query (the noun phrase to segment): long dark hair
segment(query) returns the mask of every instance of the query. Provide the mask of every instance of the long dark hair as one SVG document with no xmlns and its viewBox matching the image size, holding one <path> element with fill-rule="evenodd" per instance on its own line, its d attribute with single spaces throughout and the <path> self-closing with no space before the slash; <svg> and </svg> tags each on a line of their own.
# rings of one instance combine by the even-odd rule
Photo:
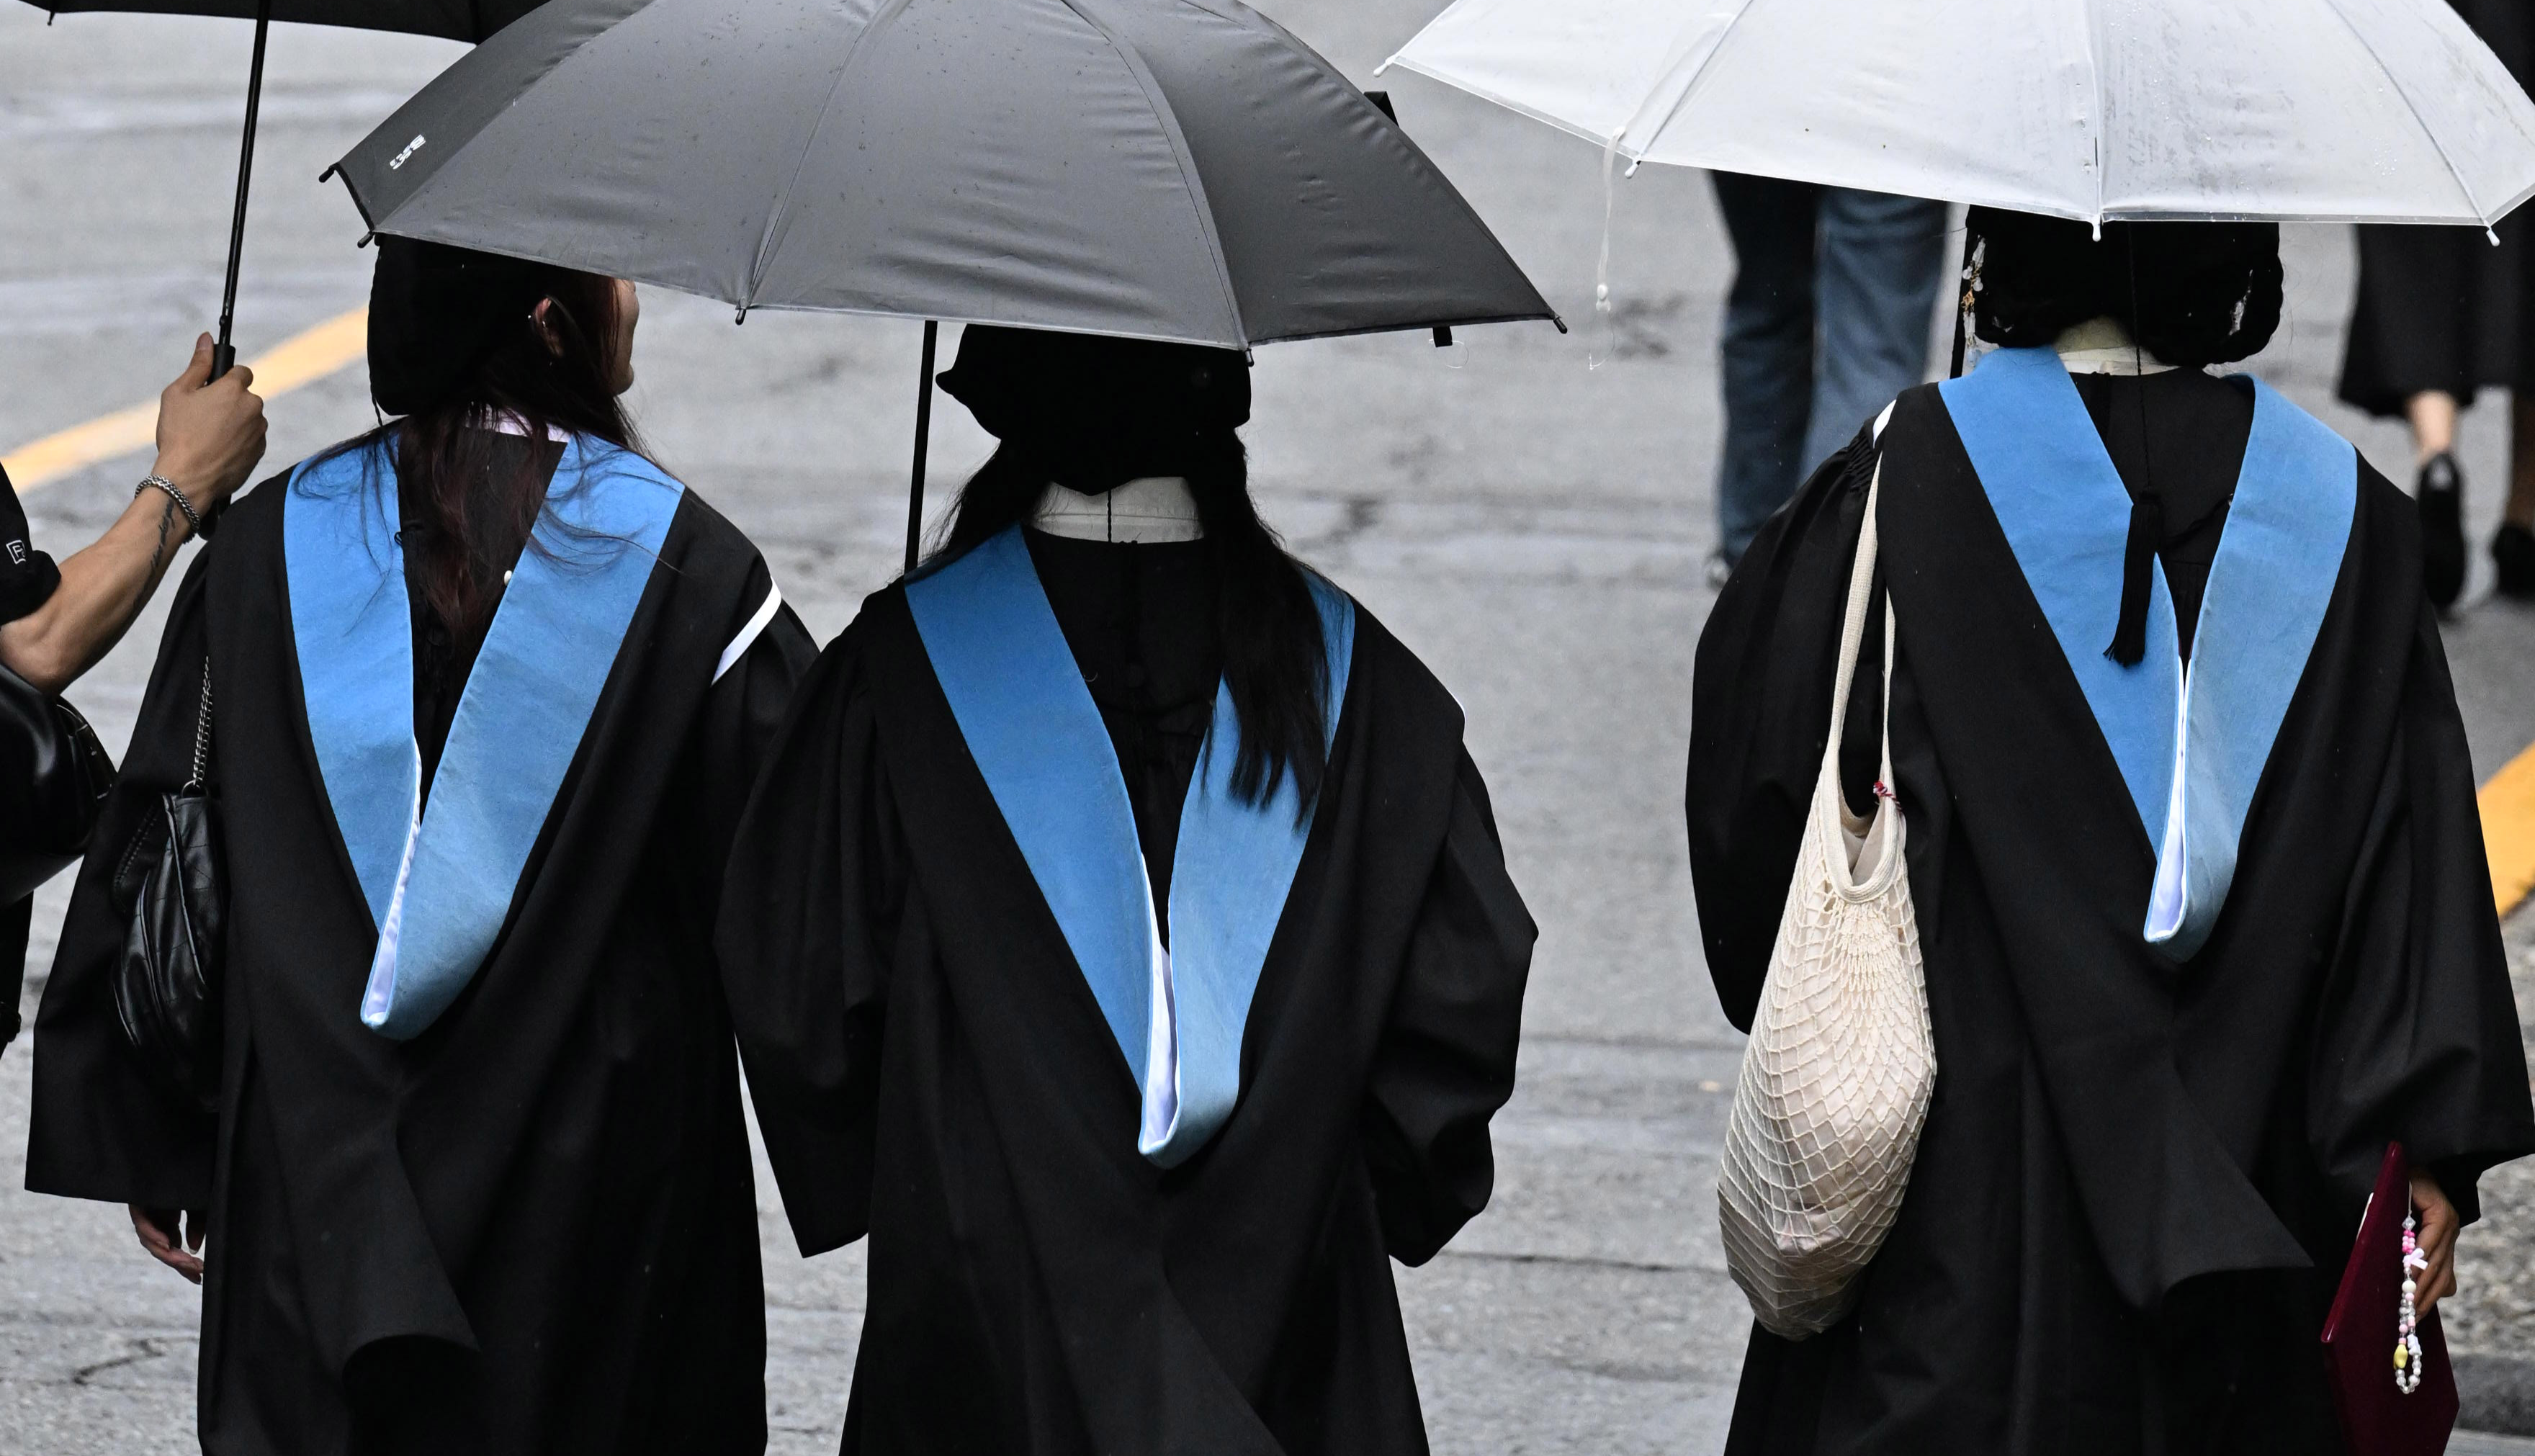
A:
<svg viewBox="0 0 2535 1456">
<path fill-rule="evenodd" d="M 1302 566 L 1259 516 L 1248 490 L 1247 453 L 1236 433 L 1223 429 L 1201 436 L 1190 456 L 1187 478 L 1197 506 L 1216 588 L 1216 618 L 1224 658 L 1224 677 L 1240 726 L 1240 746 L 1230 784 L 1237 800 L 1263 805 L 1289 774 L 1303 810 L 1314 804 L 1327 774 L 1330 670 L 1318 605 Z M 948 564 L 1009 527 L 1031 519 L 1051 478 L 1025 450 L 1005 444 L 962 488 L 947 537 L 928 560 L 928 568 Z"/>
<path fill-rule="evenodd" d="M 2119 321 L 2143 349 L 2167 363 L 2195 369 L 2245 358 L 2266 346 L 2282 319 L 2284 280 L 2277 223 L 2111 222 L 2096 241 L 2087 223 L 1975 207 L 1966 217 L 1979 271 L 1973 326 L 1981 338 L 2009 347 L 2048 346 L 2072 326 L 2107 316 Z"/>
<path fill-rule="evenodd" d="M 404 535 L 406 572 L 418 580 L 425 600 L 443 621 L 462 631 L 481 624 L 496 602 L 488 584 L 498 580 L 505 562 L 495 559 L 503 543 L 520 541 L 547 503 L 546 479 L 536 452 L 503 452 L 485 426 L 505 417 L 537 442 L 557 431 L 594 438 L 624 450 L 641 452 L 640 438 L 616 392 L 617 284 L 604 276 L 545 266 L 537 279 L 554 344 L 533 320 L 533 305 L 499 325 L 478 363 L 434 402 L 346 443 L 343 452 L 392 441 L 403 515 L 419 526 Z"/>
</svg>

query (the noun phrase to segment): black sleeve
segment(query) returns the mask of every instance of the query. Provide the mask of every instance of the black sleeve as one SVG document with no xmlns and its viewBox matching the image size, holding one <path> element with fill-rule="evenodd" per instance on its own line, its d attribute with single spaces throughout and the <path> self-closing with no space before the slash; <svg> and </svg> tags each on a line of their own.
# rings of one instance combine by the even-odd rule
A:
<svg viewBox="0 0 2535 1456">
<path fill-rule="evenodd" d="M 0 470 L 0 623 L 14 622 L 42 606 L 59 586 L 59 570 L 51 557 L 34 549 L 27 515 L 4 470 Z"/>
<path fill-rule="evenodd" d="M 2348 890 L 2319 1016 L 2309 1097 L 2309 1135 L 2316 1159 L 2354 1203 L 2368 1191 L 2388 1140 L 2400 1140 L 2414 1165 L 2431 1169 L 2467 1221 L 2479 1215 L 2477 1180 L 2487 1168 L 2535 1151 L 2535 1123 L 2519 1023 L 2490 880 L 2466 741 L 2434 612 L 2423 602 L 2406 683 L 2400 740 L 2370 805 L 2368 833 Z"/>
<path fill-rule="evenodd" d="M 0 468 L 0 624 L 17 621 L 44 604 L 59 585 L 59 573 L 52 558 L 33 549 L 27 516 L 4 468 Z M 0 908 L 0 1049 L 12 1042 L 22 1028 L 20 1004 L 23 995 L 25 954 L 31 926 L 32 898 Z"/>
<path fill-rule="evenodd" d="M 762 1132 L 797 1242 L 805 1256 L 847 1244 L 867 1231 L 886 986 L 908 882 L 906 852 L 881 758 L 877 722 L 857 626 L 831 644 L 805 678 L 772 746 L 733 841 L 716 941 L 724 987 Z"/>
<path fill-rule="evenodd" d="M 1390 1253 L 1410 1266 L 1427 1261 L 1486 1205 L 1493 1187 L 1493 1156 L 1488 1122 L 1514 1091 L 1522 1001 L 1536 930 L 1508 873 L 1484 783 L 1465 751 L 1458 765 L 1450 825 L 1409 943 L 1405 966 L 1373 1065 L 1365 1121 L 1368 1167 Z"/>
<path fill-rule="evenodd" d="M 208 636 L 205 590 L 214 551 L 200 551 L 177 590 L 120 776 L 100 818 L 89 856 L 82 864 L 35 1024 L 33 1096 L 28 1151 L 27 1186 L 37 1192 L 161 1207 L 205 1209 L 212 1190 L 216 1121 L 161 1087 L 129 1050 L 114 1007 L 109 977 L 124 941 L 129 907 L 117 905 L 110 886 L 120 858 L 146 815 L 189 778 Z"/>
<path fill-rule="evenodd" d="M 1769 520 L 1739 563 L 1703 629 L 1697 653 L 1685 803 L 1694 889 L 1707 964 L 1723 1009 L 1733 1025 L 1748 1031 L 1774 945 L 1808 810 L 1822 765 L 1847 588 L 1861 532 L 1875 455 L 1870 437 L 1863 434 L 1823 465 L 1787 508 Z M 1841 766 L 1855 803 L 1875 777 L 1882 645 L 1880 597 L 1862 652 Z"/>
</svg>

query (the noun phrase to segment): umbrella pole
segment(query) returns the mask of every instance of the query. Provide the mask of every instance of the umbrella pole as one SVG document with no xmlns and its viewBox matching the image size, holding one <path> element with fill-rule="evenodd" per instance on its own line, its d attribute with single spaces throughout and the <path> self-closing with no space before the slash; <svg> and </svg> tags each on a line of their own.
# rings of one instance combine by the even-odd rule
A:
<svg viewBox="0 0 2535 1456">
<path fill-rule="evenodd" d="M 932 406 L 932 393 L 938 342 L 938 321 L 927 320 L 924 327 L 904 560 L 905 571 L 911 573 L 918 565 Z"/>
<path fill-rule="evenodd" d="M 259 0 L 226 270 L 212 377 L 218 380 L 234 366 L 236 356 L 232 341 L 233 317 L 241 268 L 243 236 L 246 224 L 252 167 L 273 0 Z"/>
</svg>

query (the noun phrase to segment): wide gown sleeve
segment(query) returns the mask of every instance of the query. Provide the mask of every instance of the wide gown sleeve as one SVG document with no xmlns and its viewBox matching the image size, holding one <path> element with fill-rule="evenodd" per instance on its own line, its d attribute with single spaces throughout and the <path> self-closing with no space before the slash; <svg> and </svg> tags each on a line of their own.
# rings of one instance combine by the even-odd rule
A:
<svg viewBox="0 0 2535 1456">
<path fill-rule="evenodd" d="M 28 1155 L 28 1187 L 37 1192 L 171 1208 L 205 1209 L 212 1190 L 216 1121 L 167 1090 L 150 1075 L 122 1036 L 108 978 L 122 947 L 129 907 L 116 905 L 110 886 L 119 857 L 147 814 L 190 777 L 195 724 L 208 642 L 205 586 L 213 554 L 208 546 L 196 558 L 178 589 L 121 771 L 80 870 L 36 1020 L 34 1085 Z"/>
<path fill-rule="evenodd" d="M 1790 505 L 1764 524 L 1722 591 L 1700 636 L 1695 667 L 1693 720 L 1685 798 L 1694 889 L 1707 964 L 1724 1011 L 1736 1028 L 1749 1031 L 1778 932 L 1805 819 L 1824 753 L 1846 589 L 1862 528 L 1875 451 L 1863 436 L 1824 462 Z M 1843 774 L 1854 802 L 1863 802 L 1875 776 L 1882 647 L 1880 603 L 1866 633 L 1844 742 Z"/>
<path fill-rule="evenodd" d="M 2535 1151 L 2535 1110 L 2490 880 L 2466 740 L 2435 616 L 2424 602 L 2406 679 L 2399 741 L 2368 809 L 2369 827 L 2350 885 L 2319 1017 L 2309 1100 L 2310 1138 L 2318 1161 L 2353 1202 L 2370 1188 L 2388 1140 L 2400 1140 L 2414 1165 L 2430 1167 L 2468 1221 L 2479 1214 L 2477 1180 L 2489 1167 Z"/>
<path fill-rule="evenodd" d="M 1424 1263 L 1485 1207 L 1493 1187 L 1493 1157 L 1488 1122 L 1514 1091 L 1522 1001 L 1536 930 L 1507 871 L 1485 785 L 1465 751 L 1458 763 L 1451 820 L 1408 948 L 1407 960 L 1374 1062 L 1365 1117 L 1367 1160 L 1389 1252 L 1410 1266 Z"/>
<path fill-rule="evenodd" d="M 830 644 L 801 686 L 741 821 L 731 856 L 716 943 L 726 991 L 759 1121 L 797 1243 L 807 1256 L 858 1240 L 867 1229 L 886 986 L 908 880 L 906 853 L 883 765 L 860 628 L 855 626 Z"/>
</svg>

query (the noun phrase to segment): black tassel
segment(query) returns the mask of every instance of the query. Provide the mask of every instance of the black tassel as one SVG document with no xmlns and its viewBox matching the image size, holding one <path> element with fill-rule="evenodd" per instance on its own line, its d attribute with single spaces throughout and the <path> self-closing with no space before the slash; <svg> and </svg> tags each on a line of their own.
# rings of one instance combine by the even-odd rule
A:
<svg viewBox="0 0 2535 1456">
<path fill-rule="evenodd" d="M 2143 660 L 2153 568 L 2156 550 L 2163 534 L 2161 500 L 2153 494 L 2141 493 L 2133 502 L 2125 553 L 2121 606 L 2116 633 L 2105 654 L 2123 667 L 2135 666 Z"/>
</svg>

